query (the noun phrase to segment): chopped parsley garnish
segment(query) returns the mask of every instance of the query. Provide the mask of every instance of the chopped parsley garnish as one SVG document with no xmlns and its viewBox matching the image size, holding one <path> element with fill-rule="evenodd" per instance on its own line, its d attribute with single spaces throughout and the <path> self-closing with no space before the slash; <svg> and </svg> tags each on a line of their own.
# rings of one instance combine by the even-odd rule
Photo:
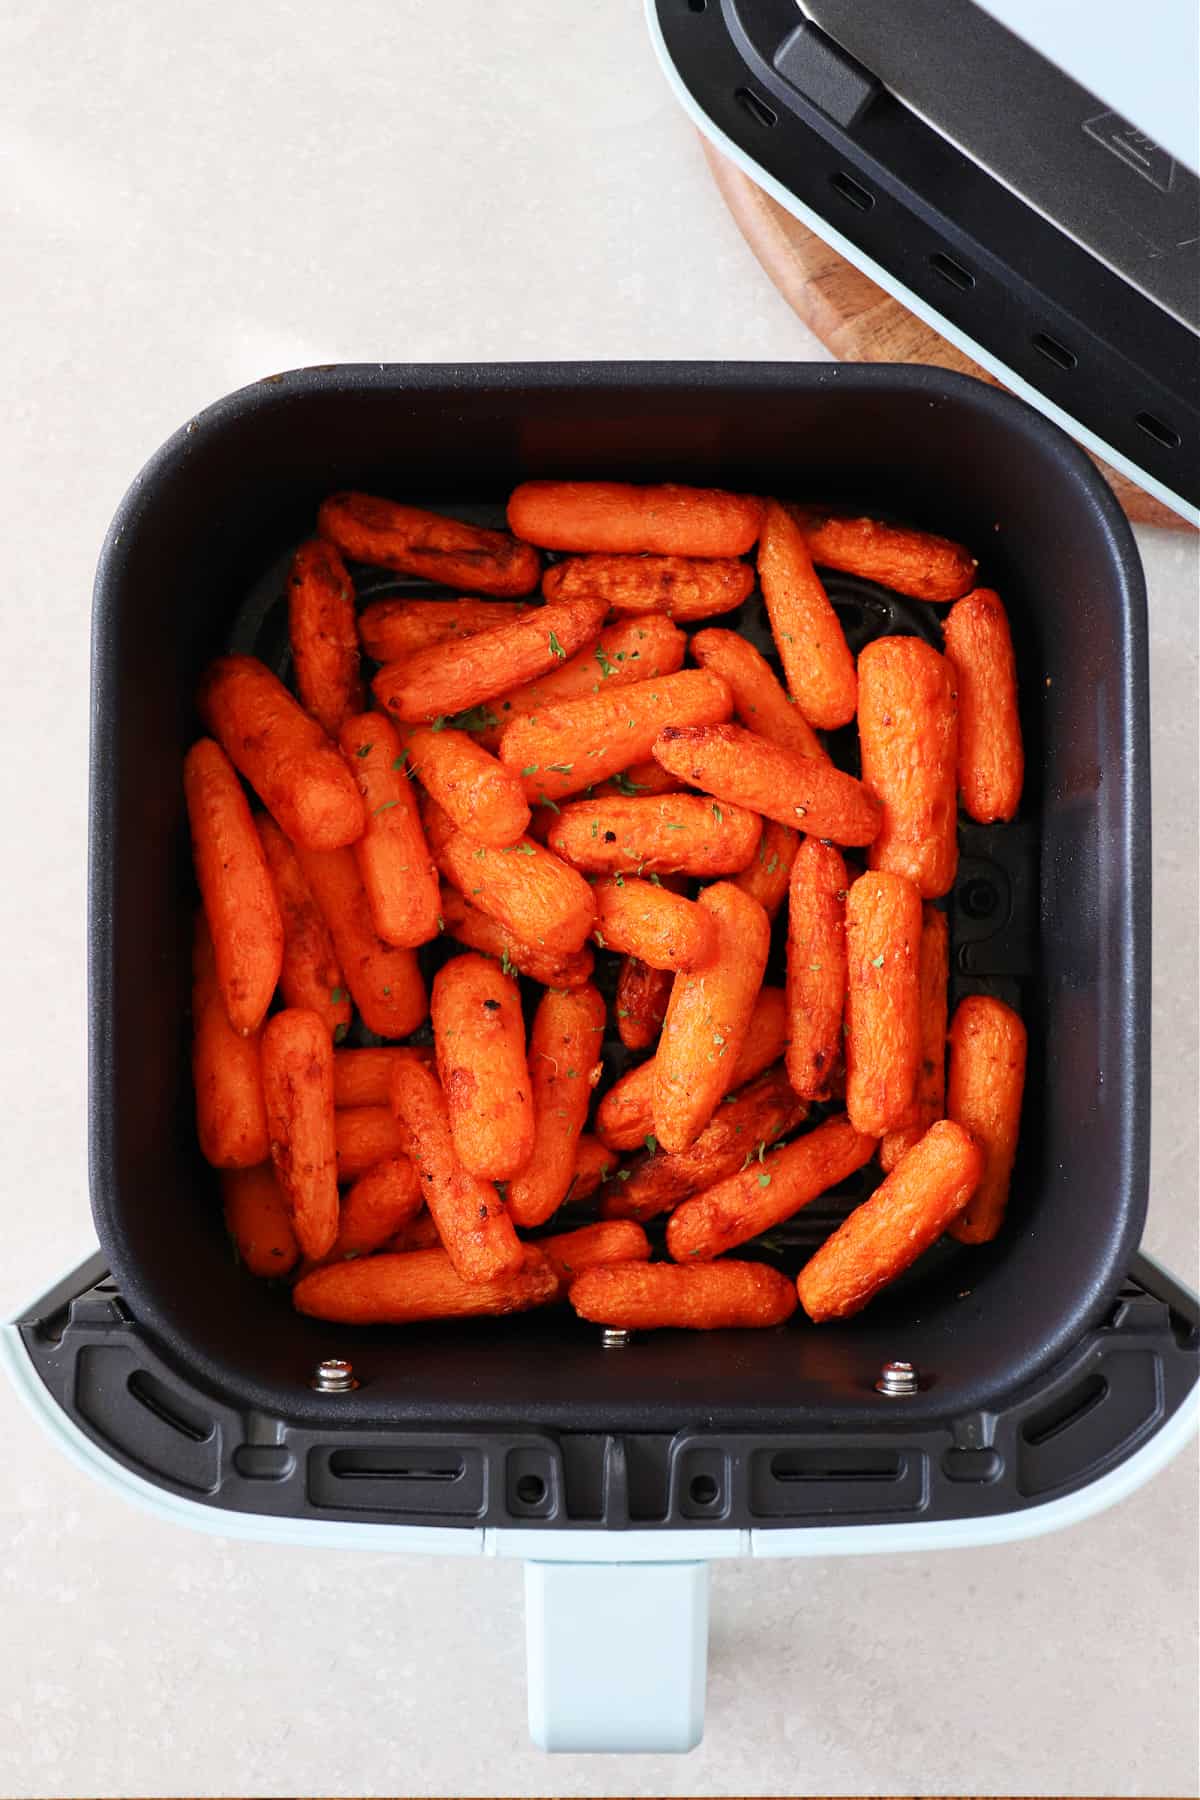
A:
<svg viewBox="0 0 1200 1800">
<path fill-rule="evenodd" d="M 713 801 L 711 808 L 713 816 L 718 824 L 723 823 L 723 813 L 719 805 Z"/>
<path fill-rule="evenodd" d="M 382 803 L 381 805 L 374 809 L 373 816 L 377 816 L 393 808 L 399 804 L 398 799 L 392 799 Z"/>
<path fill-rule="evenodd" d="M 373 741 L 360 746 L 355 753 L 358 759 L 365 759 L 373 748 Z"/>
<path fill-rule="evenodd" d="M 548 636 L 548 646 L 552 653 L 560 660 L 566 660 L 567 653 L 562 646 L 555 633 L 551 631 Z"/>
</svg>

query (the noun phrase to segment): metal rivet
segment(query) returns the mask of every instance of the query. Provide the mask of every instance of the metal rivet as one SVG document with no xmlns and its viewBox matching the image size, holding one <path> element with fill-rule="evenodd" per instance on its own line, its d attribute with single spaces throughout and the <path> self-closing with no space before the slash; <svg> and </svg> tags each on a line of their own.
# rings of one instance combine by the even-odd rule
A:
<svg viewBox="0 0 1200 1800">
<path fill-rule="evenodd" d="M 358 1388 L 359 1383 L 354 1376 L 352 1363 L 343 1359 L 325 1359 L 318 1364 L 309 1385 L 313 1390 L 324 1393 L 344 1393 Z"/>
<path fill-rule="evenodd" d="M 616 1328 L 605 1328 L 601 1335 L 601 1343 L 604 1350 L 628 1348 L 633 1336 L 629 1330 Z"/>
<path fill-rule="evenodd" d="M 891 1397 L 900 1397 L 909 1396 L 918 1392 L 920 1386 L 918 1372 L 909 1361 L 889 1361 L 883 1365 L 878 1379 L 875 1384 L 875 1388 L 878 1393 Z"/>
</svg>

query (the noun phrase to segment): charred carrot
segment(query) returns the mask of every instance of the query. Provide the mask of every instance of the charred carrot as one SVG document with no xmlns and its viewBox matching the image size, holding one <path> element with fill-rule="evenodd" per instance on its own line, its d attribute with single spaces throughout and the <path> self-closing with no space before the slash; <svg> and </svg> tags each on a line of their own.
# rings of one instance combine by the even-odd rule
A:
<svg viewBox="0 0 1200 1800">
<path fill-rule="evenodd" d="M 569 989 L 581 987 L 591 979 L 594 965 L 593 953 L 588 946 L 562 957 L 550 955 L 544 949 L 520 941 L 496 919 L 480 911 L 453 887 L 445 883 L 441 890 L 441 905 L 445 932 L 467 947 L 496 958 L 505 972 L 516 971 L 551 987 Z"/>
<path fill-rule="evenodd" d="M 947 1029 L 948 927 L 945 915 L 927 903 L 923 908 L 919 966 L 919 997 L 921 1028 L 921 1058 L 911 1123 L 886 1133 L 880 1145 L 880 1165 L 887 1173 L 922 1137 L 931 1124 L 945 1115 L 945 1073 Z"/>
<path fill-rule="evenodd" d="M 763 824 L 756 813 L 689 794 L 583 800 L 564 806 L 550 827 L 548 845 L 573 866 L 591 873 L 655 874 L 712 877 L 738 873 L 747 867 L 759 846 Z"/>
<path fill-rule="evenodd" d="M 517 1227 L 527 1228 L 545 1223 L 562 1203 L 576 1174 L 579 1142 L 588 1113 L 592 1093 L 601 1073 L 600 1051 L 605 1027 L 605 1004 L 596 989 L 589 986 L 573 992 L 548 991 L 540 1001 L 530 1035 L 529 1064 L 535 1126 L 532 1151 L 523 1170 L 509 1183 L 508 1210 Z"/>
<path fill-rule="evenodd" d="M 521 483 L 508 501 L 508 523 L 517 536 L 550 549 L 619 554 L 636 553 L 707 558 L 741 557 L 752 547 L 759 533 L 763 505 L 757 498 L 719 490 L 667 484 L 641 486 L 609 481 L 580 482 L 543 480 Z"/>
<path fill-rule="evenodd" d="M 345 719 L 363 708 L 353 586 L 337 549 L 317 538 L 302 545 L 294 555 L 288 577 L 289 631 L 296 684 L 300 700 L 331 738 L 336 738 Z"/>
<path fill-rule="evenodd" d="M 865 648 L 859 660 L 859 733 L 863 782 L 882 804 L 882 823 L 870 851 L 870 868 L 891 870 L 914 881 L 925 899 L 943 896 L 953 884 L 958 857 L 956 783 L 958 729 L 954 670 L 944 657 L 915 636 L 878 638 Z"/>
<path fill-rule="evenodd" d="M 783 1323 L 796 1310 L 795 1286 L 776 1270 L 764 1264 L 727 1259 L 716 1263 L 679 1265 L 632 1263 L 595 1267 L 580 1274 L 570 1287 L 569 1300 L 578 1316 L 612 1328 L 629 1330 L 680 1329 L 765 1328 Z"/>
<path fill-rule="evenodd" d="M 709 724 L 730 717 L 731 701 L 726 683 L 705 670 L 689 670 L 551 707 L 505 726 L 500 747 L 501 760 L 521 774 L 529 796 L 556 802 L 649 756 L 663 727 Z"/>
<path fill-rule="evenodd" d="M 406 1154 L 407 1138 L 393 1115 L 389 1105 L 350 1105 L 335 1112 L 335 1138 L 339 1181 L 352 1181 L 379 1163 L 397 1155 Z"/>
<path fill-rule="evenodd" d="M 395 717 L 407 722 L 428 722 L 469 709 L 531 681 L 569 659 L 598 634 L 606 609 L 603 600 L 551 603 L 521 614 L 516 620 L 463 639 L 436 644 L 393 663 L 384 664 L 371 685 L 379 704 Z"/>
<path fill-rule="evenodd" d="M 352 1016 L 349 993 L 331 936 L 302 871 L 294 848 L 270 815 L 262 812 L 254 820 L 270 872 L 283 923 L 284 944 L 279 986 L 286 1006 L 304 1008 L 320 1013 L 336 1043 L 346 1035 Z"/>
<path fill-rule="evenodd" d="M 541 586 L 547 600 L 575 598 L 588 593 L 606 597 L 610 610 L 619 614 L 661 614 L 679 621 L 694 621 L 730 611 L 744 603 L 754 586 L 754 570 L 737 559 L 704 559 L 675 555 L 591 555 L 570 557 L 546 570 Z"/>
<path fill-rule="evenodd" d="M 651 615 L 618 621 L 602 630 L 597 638 L 543 676 L 490 701 L 488 709 L 496 723 L 484 727 L 483 740 L 490 746 L 498 744 L 503 727 L 516 718 L 534 715 L 549 707 L 679 671 L 682 666 L 688 639 L 666 617 Z"/>
<path fill-rule="evenodd" d="M 384 1159 L 359 1176 L 342 1199 L 337 1235 L 330 1254 L 335 1258 L 369 1254 L 380 1249 L 421 1211 L 425 1201 L 415 1168 L 407 1156 L 399 1155 Z"/>
<path fill-rule="evenodd" d="M 218 984 L 213 946 L 203 911 L 197 911 L 194 936 L 192 1006 L 193 1028 L 192 1066 L 198 1136 L 202 1155 L 217 1168 L 247 1168 L 264 1162 L 269 1154 L 269 1138 L 262 1086 L 259 1032 L 243 1036 L 230 1025 Z"/>
<path fill-rule="evenodd" d="M 1024 777 L 1024 753 L 1018 707 L 1016 667 L 1007 613 L 997 593 L 979 588 L 956 603 L 945 621 L 945 652 L 955 674 L 959 724 L 957 778 L 962 804 L 971 817 L 984 824 L 1013 818 L 1019 804 Z"/>
<path fill-rule="evenodd" d="M 537 585 L 541 564 L 536 551 L 502 532 L 478 527 L 419 508 L 359 493 L 342 493 L 329 497 L 318 510 L 318 532 L 349 558 L 480 594 L 511 597 L 528 593 Z"/>
<path fill-rule="evenodd" d="M 669 998 L 673 977 L 672 971 L 652 968 L 636 956 L 624 956 L 618 976 L 615 1003 L 617 1029 L 621 1042 L 629 1049 L 647 1049 L 659 1036 Z"/>
<path fill-rule="evenodd" d="M 680 780 L 663 769 L 652 758 L 648 761 L 635 763 L 612 777 L 591 787 L 588 798 L 599 799 L 616 796 L 630 798 L 639 796 L 652 797 L 679 792 L 683 786 Z"/>
<path fill-rule="evenodd" d="M 464 1168 L 456 1152 L 446 1100 L 435 1073 L 413 1060 L 398 1064 L 393 1080 L 392 1107 L 405 1136 L 405 1150 L 417 1168 L 425 1200 L 456 1273 L 466 1282 L 484 1282 L 515 1274 L 522 1266 L 522 1247 L 495 1187 Z"/>
<path fill-rule="evenodd" d="M 594 1135 L 584 1132 L 578 1139 L 576 1153 L 576 1167 L 562 1204 L 577 1204 L 591 1197 L 616 1167 L 617 1157 Z"/>
<path fill-rule="evenodd" d="M 468 637 L 514 620 L 529 608 L 517 602 L 479 599 L 467 597 L 450 600 L 401 599 L 377 601 L 364 608 L 358 618 L 358 629 L 364 650 L 376 661 L 386 663 L 400 660 L 431 645 Z"/>
<path fill-rule="evenodd" d="M 787 955 L 788 1075 L 796 1092 L 813 1099 L 828 1097 L 830 1075 L 842 1044 L 842 1028 L 846 989 L 845 903 L 849 884 L 845 863 L 836 849 L 807 836 L 796 854 L 790 881 Z"/>
<path fill-rule="evenodd" d="M 527 1165 L 534 1145 L 534 1112 L 519 988 L 493 959 L 469 952 L 445 962 L 433 981 L 431 1007 L 438 1070 L 457 1161 L 472 1175 L 493 1181 L 510 1179 Z"/>
<path fill-rule="evenodd" d="M 1005 1213 L 1018 1138 L 1027 1054 L 1027 1031 L 1021 1019 L 1010 1007 L 991 997 L 972 994 L 958 1003 L 950 1031 L 949 1116 L 975 1137 L 984 1155 L 984 1168 L 976 1192 L 950 1228 L 956 1239 L 974 1244 L 991 1241 L 999 1231 Z"/>
<path fill-rule="evenodd" d="M 606 1092 L 596 1112 L 595 1131 L 602 1141 L 615 1152 L 639 1148 L 654 1131 L 653 1114 L 655 1079 L 655 1058 L 651 1058 L 626 1073 Z M 742 1048 L 730 1071 L 727 1091 L 740 1088 L 774 1063 L 784 1052 L 787 1028 L 785 997 L 782 989 L 763 986 L 756 999 Z"/>
<path fill-rule="evenodd" d="M 416 727 L 408 732 L 405 740 L 413 773 L 428 793 L 440 804 L 454 823 L 478 841 L 497 848 L 516 843 L 526 831 L 530 821 L 530 810 L 520 779 L 463 730 Z"/>
<path fill-rule="evenodd" d="M 337 849 L 355 841 L 363 832 L 365 817 L 361 798 L 340 754 L 316 720 L 302 710 L 275 675 L 259 659 L 241 655 L 220 658 L 210 665 L 201 683 L 198 706 L 205 724 L 295 845 L 317 850 Z"/>
<path fill-rule="evenodd" d="M 222 1176 L 223 1209 L 226 1228 L 236 1247 L 241 1263 L 255 1276 L 267 1279 L 287 1274 L 299 1259 L 299 1247 L 272 1164 L 268 1161 L 254 1167 L 228 1170 Z"/>
<path fill-rule="evenodd" d="M 914 884 L 901 875 L 883 871 L 862 876 L 849 889 L 845 914 L 847 977 L 845 1012 L 846 1107 L 855 1128 L 877 1138 L 903 1124 L 915 1098 L 921 1051 L 919 962 L 922 920 L 920 899 Z"/>
<path fill-rule="evenodd" d="M 728 882 L 718 882 L 704 889 L 697 904 L 714 917 L 718 934 L 716 951 L 711 960 L 694 973 L 677 973 L 655 1059 L 653 1114 L 655 1136 L 667 1151 L 683 1151 L 698 1137 L 731 1083 L 761 985 L 769 948 L 770 925 L 762 906 Z"/>
<path fill-rule="evenodd" d="M 786 1146 L 755 1158 L 748 1166 L 687 1199 L 674 1211 L 667 1227 L 667 1248 L 675 1261 L 710 1260 L 776 1226 L 843 1181 L 869 1161 L 877 1147 L 874 1139 L 857 1132 L 843 1115 L 828 1120 Z"/>
<path fill-rule="evenodd" d="M 414 790 L 406 772 L 406 751 L 397 732 L 385 716 L 373 711 L 346 720 L 340 734 L 341 747 L 364 802 L 366 817 L 365 831 L 353 848 L 376 933 L 388 944 L 411 949 L 437 936 L 439 911 L 436 873 L 424 835 Z"/>
<path fill-rule="evenodd" d="M 338 1109 L 389 1107 L 392 1074 L 398 1059 L 415 1056 L 432 1064 L 434 1051 L 426 1047 L 388 1047 L 336 1050 L 334 1058 L 334 1089 L 335 1105 Z"/>
<path fill-rule="evenodd" d="M 335 1263 L 307 1274 L 293 1289 L 293 1302 L 299 1312 L 343 1324 L 402 1324 L 442 1319 L 505 1315 L 543 1305 L 557 1297 L 559 1276 L 534 1244 L 518 1245 L 518 1258 L 509 1269 L 475 1280 L 464 1279 L 445 1250 L 429 1248 Z"/>
<path fill-rule="evenodd" d="M 698 1193 L 753 1165 L 758 1182 L 763 1172 L 762 1160 L 767 1148 L 805 1118 L 809 1107 L 793 1091 L 782 1068 L 776 1067 L 726 1097 L 693 1145 L 679 1154 L 660 1151 L 653 1135 L 646 1137 L 647 1150 L 624 1169 L 618 1170 L 607 1185 L 601 1207 L 603 1217 L 644 1220 L 668 1210 L 692 1194 Z"/>
<path fill-rule="evenodd" d="M 725 679 L 732 694 L 735 717 L 750 730 L 794 753 L 828 761 L 828 754 L 797 705 L 791 700 L 760 651 L 738 632 L 714 628 L 695 633 L 689 645 L 696 662 Z"/>
<path fill-rule="evenodd" d="M 814 567 L 803 533 L 788 511 L 776 501 L 767 502 L 758 555 L 758 574 L 774 638 L 784 669 L 787 687 L 803 717 L 817 729 L 836 729 L 854 718 L 856 703 L 855 665 L 839 620 Z"/>
<path fill-rule="evenodd" d="M 325 1256 L 334 1242 L 338 1225 L 337 1163 L 334 1124 L 332 1043 L 322 1017 L 305 1009 L 286 1009 L 274 1015 L 264 1030 L 262 1046 L 263 1087 L 271 1144 L 271 1155 L 298 1242 L 306 1257 L 316 1259 Z"/>
<path fill-rule="evenodd" d="M 984 1160 L 982 1151 L 969 1134 L 951 1120 L 942 1120 L 932 1125 L 921 1141 L 909 1151 L 868 1199 L 856 1208 L 814 1255 L 797 1278 L 797 1292 L 806 1312 L 815 1322 L 854 1315 L 936 1241 L 966 1206 L 980 1179 Z"/>
<path fill-rule="evenodd" d="M 665 886 L 633 877 L 615 876 L 598 879 L 592 887 L 597 909 L 594 939 L 599 946 L 624 954 L 632 954 L 654 968 L 693 971 L 710 963 L 717 950 L 717 927 L 711 915 L 695 903 L 668 890 Z"/>
<path fill-rule="evenodd" d="M 529 837 L 501 850 L 481 845 L 453 826 L 436 832 L 435 857 L 444 876 L 476 909 L 489 915 L 520 941 L 557 960 L 580 953 L 593 925 L 596 905 L 590 888 L 578 872 Z"/>
<path fill-rule="evenodd" d="M 218 983 L 229 1020 L 236 1031 L 246 1034 L 259 1028 L 273 996 L 283 961 L 284 929 L 274 886 L 246 798 L 228 757 L 212 739 L 201 739 L 188 751 L 184 765 L 184 788 L 190 824 L 195 869 L 214 948 Z"/>
<path fill-rule="evenodd" d="M 814 507 L 792 509 L 814 563 L 869 579 L 907 596 L 928 601 L 950 601 L 965 593 L 973 582 L 976 560 L 961 545 L 935 534 L 885 523 L 865 517 L 850 517 L 826 513 Z"/>
<path fill-rule="evenodd" d="M 666 726 L 653 745 L 654 758 L 671 771 L 724 803 L 740 806 L 816 836 L 853 846 L 870 844 L 880 830 L 881 809 L 877 800 L 859 781 L 827 761 L 801 756 L 733 724 Z"/>
<path fill-rule="evenodd" d="M 787 894 L 792 869 L 801 840 L 800 835 L 790 827 L 768 819 L 764 824 L 756 854 L 742 872 L 734 877 L 734 884 L 762 904 L 770 920 L 774 920 Z"/>
<path fill-rule="evenodd" d="M 647 1262 L 650 1256 L 650 1244 L 643 1229 L 632 1220 L 612 1220 L 586 1225 L 537 1240 L 537 1247 L 546 1257 L 559 1279 L 559 1298 L 565 1299 L 572 1282 L 586 1270 L 621 1263 Z"/>
<path fill-rule="evenodd" d="M 415 1030 L 428 1014 L 425 987 L 413 949 L 388 945 L 378 934 L 353 850 L 345 849 L 323 852 L 304 850 L 298 852 L 302 871 L 328 928 L 352 999 L 366 1026 L 381 1037 L 400 1038 Z"/>
</svg>

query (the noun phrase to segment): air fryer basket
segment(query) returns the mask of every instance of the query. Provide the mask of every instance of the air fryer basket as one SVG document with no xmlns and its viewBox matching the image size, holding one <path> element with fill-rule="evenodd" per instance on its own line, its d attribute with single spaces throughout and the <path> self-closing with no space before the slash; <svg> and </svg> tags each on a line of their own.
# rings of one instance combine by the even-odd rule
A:
<svg viewBox="0 0 1200 1800">
<path fill-rule="evenodd" d="M 350 1516 L 572 1523 L 610 1519 L 610 1488 L 647 1523 L 734 1522 L 741 1506 L 767 1524 L 817 1511 L 867 1519 L 931 1506 L 921 1433 L 965 1452 L 989 1451 L 1006 1408 L 1015 1432 L 1048 1405 L 1100 1427 L 1081 1465 L 1048 1475 L 1024 1437 L 970 1477 L 990 1493 L 939 1478 L 934 1503 L 951 1512 L 1022 1505 L 1093 1468 L 1171 1409 L 1190 1376 L 1162 1371 L 1190 1330 L 1165 1304 L 1122 1288 L 1145 1216 L 1148 1121 L 1149 786 L 1144 595 L 1132 537 L 1108 490 L 1069 440 L 1018 403 L 978 384 L 931 369 L 755 365 L 539 365 L 495 368 L 347 367 L 277 376 L 217 403 L 165 445 L 132 487 L 106 543 L 95 594 L 91 930 L 91 1201 L 111 1280 L 40 1328 L 42 1378 L 123 1456 L 149 1417 L 226 1419 L 213 1451 L 197 1424 L 189 1475 L 140 1458 L 193 1496 L 273 1511 L 309 1505 Z M 962 871 L 951 904 L 956 992 L 993 991 L 1020 1004 L 1031 1033 L 1027 1102 L 1010 1220 L 992 1247 L 943 1250 L 861 1317 L 841 1326 L 733 1334 L 660 1333 L 615 1354 L 567 1310 L 493 1322 L 358 1332 L 306 1319 L 236 1266 L 222 1228 L 215 1178 L 195 1150 L 187 1052 L 191 879 L 178 766 L 197 728 L 192 697 L 200 667 L 231 641 L 280 661 L 279 567 L 328 490 L 353 486 L 493 518 L 515 480 L 551 474 L 685 480 L 824 498 L 922 523 L 967 541 L 1012 611 L 1029 761 L 1025 801 L 1012 827 L 964 831 Z M 930 628 L 927 610 L 846 578 L 833 584 L 851 635 Z M 297 1492 L 249 1495 L 232 1450 L 307 1445 Z M 387 1445 L 445 1444 L 452 1476 L 389 1486 Z M 922 1391 L 897 1407 L 873 1387 L 882 1362 L 900 1356 L 919 1367 Z M 308 1388 L 317 1360 L 352 1355 L 361 1388 L 336 1398 Z M 791 1268 L 829 1224 L 829 1212 L 805 1220 L 775 1253 Z M 506 1503 L 524 1455 L 544 1474 L 536 1501 Z M 778 1480 L 771 1455 L 798 1442 L 818 1461 Z M 97 1336 L 131 1361 L 124 1380 L 99 1375 Z M 1114 1347 L 1130 1380 L 1079 1386 Z M 868 1461 L 830 1469 L 820 1447 L 832 1434 Z M 733 1468 L 746 1471 L 741 1502 L 728 1489 Z"/>
</svg>

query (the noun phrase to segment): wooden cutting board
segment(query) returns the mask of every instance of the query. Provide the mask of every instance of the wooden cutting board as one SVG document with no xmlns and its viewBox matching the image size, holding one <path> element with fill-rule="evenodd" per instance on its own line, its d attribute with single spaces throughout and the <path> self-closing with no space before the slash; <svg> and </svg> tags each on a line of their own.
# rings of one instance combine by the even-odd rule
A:
<svg viewBox="0 0 1200 1800">
<path fill-rule="evenodd" d="M 702 148 L 719 191 L 753 253 L 781 295 L 821 342 L 840 360 L 866 362 L 909 362 L 933 365 L 972 375 L 993 385 L 1003 385 L 918 318 L 789 213 L 701 136 Z M 1129 518 L 1135 523 L 1191 530 L 1189 522 L 1094 457 Z"/>
</svg>

